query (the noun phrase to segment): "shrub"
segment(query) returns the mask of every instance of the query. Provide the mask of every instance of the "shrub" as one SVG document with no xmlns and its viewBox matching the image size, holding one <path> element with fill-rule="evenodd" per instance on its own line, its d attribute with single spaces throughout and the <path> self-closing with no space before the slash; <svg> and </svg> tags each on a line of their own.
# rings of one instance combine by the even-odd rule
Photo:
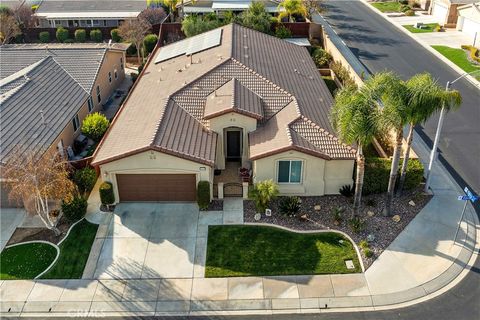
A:
<svg viewBox="0 0 480 320">
<path fill-rule="evenodd" d="M 85 42 L 86 40 L 86 33 L 85 29 L 77 29 L 74 34 L 76 43 L 77 42 Z"/>
<path fill-rule="evenodd" d="M 291 196 L 293 197 L 284 197 L 280 203 L 279 207 L 281 215 L 282 214 L 290 217 L 294 217 L 299 213 L 300 209 L 301 202 L 299 198 L 295 196 Z"/>
<path fill-rule="evenodd" d="M 363 250 L 368 249 L 369 247 L 369 245 L 367 241 L 366 240 L 362 240 L 361 242 L 360 240 L 359 247 Z"/>
<path fill-rule="evenodd" d="M 39 33 L 39 41 L 42 43 L 49 43 L 50 41 L 50 33 L 48 31 L 44 31 Z"/>
<path fill-rule="evenodd" d="M 200 209 L 201 210 L 206 210 L 208 207 L 210 203 L 210 183 L 207 181 L 201 181 L 198 183 L 197 192 L 197 202 Z"/>
<path fill-rule="evenodd" d="M 82 196 L 76 195 L 71 200 L 67 201 L 63 201 L 61 206 L 62 208 L 63 213 L 69 222 L 74 222 L 78 220 L 79 220 L 85 216 L 87 209 L 88 204 L 86 199 Z"/>
<path fill-rule="evenodd" d="M 97 179 L 96 172 L 93 168 L 87 167 L 86 167 L 79 170 L 75 171 L 73 178 L 74 181 L 79 188 L 81 192 L 90 192 L 93 188 L 95 184 Z"/>
<path fill-rule="evenodd" d="M 291 30 L 284 26 L 285 25 L 281 25 L 277 27 L 276 26 L 275 32 L 275 36 L 282 39 L 289 38 L 293 35 L 292 34 Z"/>
<path fill-rule="evenodd" d="M 476 62 L 480 63 L 479 51 L 476 47 L 469 45 L 462 45 L 461 48 L 468 51 L 471 59 L 475 61 Z"/>
<path fill-rule="evenodd" d="M 405 16 L 415 16 L 415 12 L 414 11 L 410 9 L 410 10 L 405 11 Z"/>
<path fill-rule="evenodd" d="M 341 207 L 337 207 L 332 210 L 332 214 L 334 222 L 339 223 L 341 222 L 343 218 L 342 217 L 345 210 Z"/>
<path fill-rule="evenodd" d="M 200 16 L 194 15 L 188 15 L 182 22 L 182 26 L 181 28 L 185 35 L 188 37 L 194 36 L 216 28 L 223 24 L 217 19 L 210 17 L 206 16 L 205 18 Z"/>
<path fill-rule="evenodd" d="M 109 182 L 104 182 L 100 185 L 99 189 L 99 193 L 102 205 L 109 205 L 114 203 L 115 199 L 113 191 L 113 187 L 111 183 Z"/>
<path fill-rule="evenodd" d="M 64 43 L 74 43 L 75 42 L 74 39 L 69 38 L 65 40 Z"/>
<path fill-rule="evenodd" d="M 146 50 L 147 54 L 151 53 L 154 49 L 157 43 L 158 39 L 158 37 L 154 34 L 150 34 L 146 36 L 145 37 L 143 41 L 144 47 Z"/>
<path fill-rule="evenodd" d="M 102 42 L 102 37 L 103 39 L 102 32 L 98 29 L 95 29 L 91 30 L 89 35 L 91 40 L 95 42 Z"/>
<path fill-rule="evenodd" d="M 135 56 L 137 54 L 137 50 L 135 45 L 133 44 L 132 44 L 127 48 L 126 53 L 126 55 L 129 56 Z"/>
<path fill-rule="evenodd" d="M 363 251 L 364 255 L 368 258 L 372 257 L 373 255 L 373 253 L 370 248 L 365 248 Z"/>
<path fill-rule="evenodd" d="M 351 185 L 344 185 L 339 189 L 339 193 L 344 196 L 347 197 L 351 197 L 353 196 L 355 192 L 355 188 Z"/>
<path fill-rule="evenodd" d="M 358 233 L 363 230 L 365 223 L 360 217 L 356 216 L 349 220 L 349 224 L 353 232 Z"/>
<path fill-rule="evenodd" d="M 68 30 L 62 27 L 58 27 L 56 31 L 56 38 L 58 42 L 66 42 L 64 41 L 68 39 L 69 34 Z"/>
<path fill-rule="evenodd" d="M 385 192 L 388 186 L 388 181 L 390 173 L 391 163 L 391 159 L 379 158 L 367 158 L 366 161 L 363 191 L 363 195 L 375 194 Z M 423 180 L 423 166 L 418 159 L 410 159 L 408 163 L 406 177 L 404 187 L 407 191 L 418 187 Z M 400 170 L 403 160 L 400 160 L 399 169 Z"/>
<path fill-rule="evenodd" d="M 271 179 L 256 183 L 251 191 L 251 195 L 250 196 L 254 199 L 257 211 L 258 212 L 265 212 L 271 200 L 273 200 L 278 194 L 278 186 Z"/>
<path fill-rule="evenodd" d="M 317 67 L 321 68 L 320 67 L 328 65 L 332 60 L 332 56 L 325 50 L 319 47 L 316 47 L 313 52 L 312 54 L 312 58 L 317 66 Z"/>
<path fill-rule="evenodd" d="M 356 87 L 357 86 L 354 79 L 351 77 L 349 71 L 339 62 L 333 61 L 330 65 L 331 70 L 332 70 L 339 79 L 344 86 L 352 86 Z"/>
<path fill-rule="evenodd" d="M 122 40 L 119 34 L 119 30 L 117 29 L 112 29 L 110 33 L 112 41 L 116 42 L 120 42 Z"/>
<path fill-rule="evenodd" d="M 97 113 L 90 114 L 86 116 L 82 123 L 82 128 L 81 126 L 82 133 L 96 142 L 100 141 L 103 136 L 107 130 L 109 126 L 109 121 L 103 114 Z"/>
</svg>

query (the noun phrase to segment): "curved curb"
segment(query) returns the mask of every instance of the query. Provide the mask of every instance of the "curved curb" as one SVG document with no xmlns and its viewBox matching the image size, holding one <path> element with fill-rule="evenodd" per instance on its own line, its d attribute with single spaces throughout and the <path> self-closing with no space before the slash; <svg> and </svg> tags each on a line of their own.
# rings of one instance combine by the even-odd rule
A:
<svg viewBox="0 0 480 320">
<path fill-rule="evenodd" d="M 364 274 L 365 270 L 361 254 L 359 249 L 355 242 L 349 235 L 342 231 L 334 229 L 330 229 L 326 230 L 325 229 L 315 230 L 297 230 L 282 226 L 268 223 L 254 222 L 244 222 L 243 225 L 265 226 L 272 227 L 276 228 L 295 233 L 305 234 L 322 233 L 327 233 L 329 232 L 336 233 L 340 234 L 346 238 L 352 243 L 354 248 L 356 252 L 361 266 L 362 272 Z"/>
<path fill-rule="evenodd" d="M 56 249 L 57 253 L 55 258 L 51 264 L 43 271 L 40 274 L 33 278 L 34 281 L 44 274 L 56 263 L 58 259 L 60 254 L 60 250 L 58 245 L 47 241 L 41 240 L 33 240 L 31 241 L 27 241 L 10 245 L 5 247 L 4 249 L 6 249 L 22 245 L 29 244 L 38 243 L 42 243 L 50 245 Z"/>
</svg>

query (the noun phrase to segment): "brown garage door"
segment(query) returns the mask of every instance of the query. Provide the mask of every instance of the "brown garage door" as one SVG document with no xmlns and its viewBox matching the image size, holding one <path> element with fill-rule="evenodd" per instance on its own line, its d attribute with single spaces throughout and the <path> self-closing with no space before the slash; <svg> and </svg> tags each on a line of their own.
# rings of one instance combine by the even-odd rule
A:
<svg viewBox="0 0 480 320">
<path fill-rule="evenodd" d="M 193 174 L 117 174 L 116 177 L 120 201 L 196 201 L 196 176 Z"/>
</svg>

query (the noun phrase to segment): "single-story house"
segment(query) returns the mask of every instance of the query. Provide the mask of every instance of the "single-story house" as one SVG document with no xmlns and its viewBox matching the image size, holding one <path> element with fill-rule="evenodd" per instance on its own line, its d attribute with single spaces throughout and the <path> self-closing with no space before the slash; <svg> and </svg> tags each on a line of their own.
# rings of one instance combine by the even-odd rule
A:
<svg viewBox="0 0 480 320">
<path fill-rule="evenodd" d="M 197 0 L 193 1 L 189 0 L 184 0 L 183 2 L 184 10 L 183 8 L 185 14 L 196 14 L 215 13 L 220 14 L 227 11 L 231 11 L 237 13 L 244 11 L 248 8 L 253 1 L 249 0 Z M 267 0 L 263 1 L 267 11 L 273 14 L 278 13 L 280 0 Z M 182 2 L 181 1 L 176 5 L 181 11 Z"/>
<path fill-rule="evenodd" d="M 458 13 L 457 30 L 464 32 L 464 33 L 475 37 L 475 35 L 480 36 L 480 2 L 476 2 L 478 3 L 474 3 L 458 7 Z"/>
<path fill-rule="evenodd" d="M 457 23 L 458 15 L 458 8 L 464 5 L 473 3 L 478 0 L 433 0 L 430 6 L 430 14 L 436 18 L 438 23 L 443 26 L 449 28 L 455 28 Z"/>
<path fill-rule="evenodd" d="M 72 145 L 75 139 L 81 132 L 80 125 L 87 114 L 99 111 L 125 77 L 124 69 L 126 45 L 116 44 L 109 46 L 105 44 L 52 44 L 46 45 L 24 44 L 22 45 L 5 45 L 0 47 L 0 116 L 2 124 L 0 131 L 1 138 L 0 164 L 5 163 L 17 146 L 40 152 L 58 150 L 64 157 L 66 148 Z M 9 206 L 6 189 L 2 188 L 2 207 Z"/>
<path fill-rule="evenodd" d="M 212 193 L 215 175 L 222 175 L 234 164 L 233 176 L 238 176 L 241 167 L 251 170 L 252 183 L 271 178 L 278 183 L 281 195 L 312 195 L 337 194 L 341 186 L 352 183 L 353 170 L 356 150 L 338 140 L 328 119 L 333 99 L 309 54 L 307 49 L 275 37 L 234 24 L 226 26 L 156 49 L 97 149 L 92 164 L 99 167 L 102 179 L 113 184 L 116 201 L 195 201 L 197 183 L 202 180 L 210 182 Z"/>
<path fill-rule="evenodd" d="M 99 1 L 89 0 L 78 0 L 74 1 L 68 0 L 43 0 L 35 14 L 39 21 L 39 27 L 56 27 L 60 26 L 67 27 L 117 27 L 125 20 L 136 18 L 147 6 L 146 0 L 122 0 L 118 1 L 110 0 L 103 0 Z"/>
</svg>

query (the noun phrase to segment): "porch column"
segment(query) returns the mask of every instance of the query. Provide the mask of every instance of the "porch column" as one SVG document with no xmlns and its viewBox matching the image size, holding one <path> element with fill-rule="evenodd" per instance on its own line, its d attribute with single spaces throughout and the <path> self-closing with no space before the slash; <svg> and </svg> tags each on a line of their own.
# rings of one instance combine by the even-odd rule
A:
<svg viewBox="0 0 480 320">
<path fill-rule="evenodd" d="M 242 183 L 243 193 L 243 199 L 248 199 L 248 190 L 249 184 L 248 182 L 244 182 Z"/>
<path fill-rule="evenodd" d="M 219 182 L 217 185 L 217 189 L 218 199 L 223 199 L 224 197 L 224 184 L 223 182 Z"/>
</svg>

